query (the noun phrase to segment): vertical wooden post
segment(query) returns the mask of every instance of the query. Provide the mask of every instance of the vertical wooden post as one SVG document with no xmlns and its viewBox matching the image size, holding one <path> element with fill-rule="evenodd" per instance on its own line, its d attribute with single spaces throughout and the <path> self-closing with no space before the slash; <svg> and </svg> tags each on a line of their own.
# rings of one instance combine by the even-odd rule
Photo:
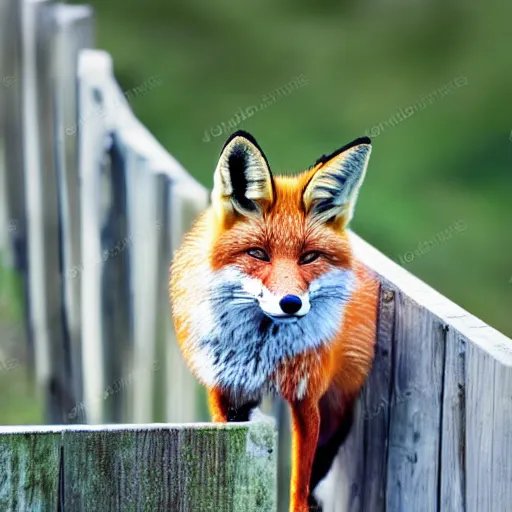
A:
<svg viewBox="0 0 512 512">
<path fill-rule="evenodd" d="M 126 415 L 123 409 L 124 395 L 126 391 L 122 385 L 126 367 L 126 363 L 133 341 L 132 324 L 135 319 L 132 302 L 138 291 L 134 290 L 131 272 L 130 254 L 134 249 L 129 227 L 129 212 L 127 170 L 131 156 L 129 150 L 121 146 L 118 136 L 113 130 L 109 136 L 109 147 L 105 154 L 104 165 L 97 170 L 104 195 L 100 222 L 101 242 L 101 258 L 99 262 L 101 285 L 101 295 L 98 300 L 102 308 L 103 356 L 104 387 L 103 394 L 104 405 L 101 422 L 122 422 Z M 105 97 L 105 109 L 110 101 Z"/>
<path fill-rule="evenodd" d="M 169 214 L 172 182 L 165 173 L 159 172 L 157 176 L 157 190 L 158 200 L 157 221 L 161 227 L 159 231 L 158 248 L 158 261 L 157 270 L 158 278 L 156 319 L 157 317 L 155 358 L 158 365 L 158 370 L 155 374 L 155 400 L 154 421 L 166 421 L 166 411 L 167 379 L 165 373 L 165 364 L 167 351 L 169 350 L 168 343 L 169 334 L 173 329 L 170 312 L 169 293 L 169 268 L 172 257 L 170 238 L 170 231 L 171 227 Z M 198 415 L 196 419 L 206 420 L 209 418 Z"/>
<path fill-rule="evenodd" d="M 92 9 L 87 6 L 58 4 L 54 6 L 55 26 L 53 53 L 53 76 L 55 87 L 55 103 L 57 122 L 55 140 L 56 161 L 58 172 L 59 206 L 61 225 L 61 246 L 62 262 L 61 277 L 63 289 L 64 317 L 64 325 L 69 353 L 69 380 L 66 384 L 72 392 L 74 403 L 67 413 L 66 422 L 70 420 L 71 410 L 82 401 L 81 323 L 81 289 L 82 277 L 79 271 L 82 263 L 81 254 L 80 223 L 80 183 L 78 165 L 78 134 L 79 128 L 77 86 L 77 67 L 78 55 L 81 49 L 92 47 L 94 38 Z"/>
<path fill-rule="evenodd" d="M 28 293 L 31 331 L 34 344 L 36 374 L 45 395 L 48 422 L 59 423 L 66 421 L 66 412 L 72 407 L 75 400 L 72 389 L 68 386 L 70 379 L 70 348 L 64 321 L 63 287 L 61 277 L 62 264 L 61 253 L 61 227 L 59 181 L 56 146 L 58 127 L 56 100 L 57 64 L 54 51 L 54 38 L 56 23 L 54 5 L 50 2 L 29 0 L 22 3 L 23 91 L 23 124 L 26 188 L 25 192 L 27 208 L 29 245 Z"/>
<path fill-rule="evenodd" d="M 192 421 L 197 417 L 198 411 L 197 398 L 203 391 L 185 364 L 176 339 L 174 329 L 170 329 L 168 336 L 168 350 L 166 362 L 166 375 L 168 380 L 166 387 L 167 393 L 166 402 L 167 410 L 166 415 L 167 421 Z M 206 191 L 199 195 L 187 181 L 175 179 L 172 186 L 170 221 L 171 225 L 171 255 L 177 250 L 185 234 L 189 229 L 197 216 L 207 205 L 207 196 Z"/>
<path fill-rule="evenodd" d="M 131 250 L 131 280 L 133 289 L 134 333 L 133 359 L 131 366 L 137 380 L 129 390 L 133 400 L 133 422 L 144 422 L 153 420 L 153 399 L 157 327 L 157 314 L 159 310 L 157 302 L 159 280 L 166 280 L 165 274 L 158 274 L 159 243 L 158 243 L 160 226 L 157 219 L 157 213 L 161 206 L 158 200 L 157 189 L 158 179 L 147 158 L 131 152 L 127 172 L 130 191 L 130 236 L 132 241 Z"/>
<path fill-rule="evenodd" d="M 439 499 L 440 512 L 466 512 L 466 496 L 465 433 L 466 424 L 465 419 L 466 412 L 465 389 L 466 342 L 449 327 L 446 334 L 446 354 L 442 418 L 442 447 L 440 464 L 441 464 Z"/>
<path fill-rule="evenodd" d="M 103 208 L 102 197 L 99 193 L 108 182 L 102 181 L 100 172 L 105 161 L 105 151 L 113 141 L 109 138 L 112 127 L 104 84 L 106 77 L 111 75 L 112 61 L 106 53 L 83 50 L 80 55 L 78 68 L 79 86 L 79 168 L 81 184 L 81 234 L 82 264 L 79 270 L 82 281 L 81 293 L 82 335 L 82 365 L 84 398 L 82 407 L 74 413 L 82 415 L 76 419 L 83 422 L 86 418 L 89 423 L 98 423 L 103 421 L 104 395 L 108 380 L 105 374 L 104 344 L 105 334 L 103 329 L 102 286 L 101 278 L 103 269 L 101 232 Z M 107 197 L 110 206 L 111 197 Z M 107 190 L 103 194 L 111 192 Z"/>
</svg>

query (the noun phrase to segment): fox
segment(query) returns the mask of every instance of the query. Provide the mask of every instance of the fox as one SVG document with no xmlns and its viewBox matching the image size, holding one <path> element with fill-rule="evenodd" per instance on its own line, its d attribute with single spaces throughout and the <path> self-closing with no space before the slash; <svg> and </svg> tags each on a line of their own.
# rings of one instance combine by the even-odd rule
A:
<svg viewBox="0 0 512 512">
<path fill-rule="evenodd" d="M 371 138 L 360 137 L 330 154 L 320 157 L 314 165 L 296 175 L 273 175 L 266 156 L 253 136 L 241 129 L 231 135 L 224 144 L 214 173 L 210 204 L 194 223 L 174 255 L 170 268 L 170 301 L 177 342 L 190 371 L 206 389 L 212 422 L 250 421 L 265 394 L 280 395 L 289 406 L 291 414 L 292 454 L 289 512 L 304 512 L 321 505 L 314 491 L 328 473 L 339 449 L 351 431 L 355 404 L 373 364 L 375 349 L 379 280 L 355 255 L 351 245 L 348 227 L 366 171 L 371 151 Z"/>
</svg>

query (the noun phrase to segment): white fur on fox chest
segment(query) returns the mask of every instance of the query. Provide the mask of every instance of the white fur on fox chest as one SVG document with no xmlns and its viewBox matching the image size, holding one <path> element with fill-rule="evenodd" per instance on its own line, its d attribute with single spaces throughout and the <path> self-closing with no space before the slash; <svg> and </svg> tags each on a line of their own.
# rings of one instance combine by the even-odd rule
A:
<svg viewBox="0 0 512 512">
<path fill-rule="evenodd" d="M 341 329 L 344 307 L 351 295 L 354 285 L 354 277 L 351 271 L 335 269 L 311 283 L 309 292 L 310 310 L 301 318 L 272 319 L 263 312 L 258 299 L 262 285 L 233 267 L 214 272 L 201 268 L 201 280 L 194 279 L 195 283 L 202 284 L 188 290 L 196 307 L 190 314 L 187 324 L 189 335 L 187 346 L 191 368 L 199 379 L 208 387 L 220 387 L 244 394 L 255 395 L 264 390 L 280 391 L 278 375 L 274 387 L 269 380 L 281 363 L 302 353 L 329 343 Z M 302 398 L 307 391 L 309 373 L 305 367 L 304 373 L 297 377 L 295 394 L 298 399 Z"/>
</svg>

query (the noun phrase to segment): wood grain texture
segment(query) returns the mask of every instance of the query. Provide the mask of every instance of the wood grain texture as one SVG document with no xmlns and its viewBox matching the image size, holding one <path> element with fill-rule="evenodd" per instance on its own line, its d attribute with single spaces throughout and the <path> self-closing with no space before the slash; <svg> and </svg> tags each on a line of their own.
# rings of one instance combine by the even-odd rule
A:
<svg viewBox="0 0 512 512">
<path fill-rule="evenodd" d="M 494 395 L 492 431 L 493 448 L 492 457 L 492 497 L 491 510 L 497 512 L 504 512 L 512 509 L 512 368 L 496 363 L 494 379 Z"/>
<path fill-rule="evenodd" d="M 441 403 L 443 379 L 444 337 L 441 323 L 434 318 L 430 313 L 399 292 L 397 296 L 395 334 L 393 383 L 391 401 L 394 405 L 391 411 L 390 420 L 387 488 L 387 510 L 398 511 L 437 512 L 437 498 L 439 463 Z"/>
<path fill-rule="evenodd" d="M 385 502 L 387 475 L 387 453 L 390 413 L 394 405 L 391 400 L 393 346 L 395 322 L 395 290 L 385 282 L 381 284 L 375 361 L 366 385 L 363 390 L 362 397 L 364 408 L 364 480 L 363 497 L 361 510 L 365 512 L 377 512 L 385 510 Z"/>
<path fill-rule="evenodd" d="M 439 512 L 466 512 L 466 477 L 465 473 L 466 443 L 465 433 L 466 425 L 466 377 L 465 373 L 466 359 L 466 341 L 452 330 L 447 327 L 446 338 L 446 353 L 444 377 L 444 386 L 442 410 L 441 443 L 441 467 L 439 497 Z"/>
<path fill-rule="evenodd" d="M 177 512 L 226 512 L 251 511 L 272 512 L 276 505 L 276 473 L 275 436 L 273 423 L 262 422 L 257 424 L 201 425 L 188 425 L 117 426 L 110 429 L 67 430 L 64 434 L 64 453 L 65 509 L 78 512 L 128 511 L 148 511 L 171 510 Z"/>
<path fill-rule="evenodd" d="M 105 194 L 99 228 L 101 243 L 99 258 L 101 295 L 103 346 L 103 367 L 105 387 L 102 394 L 103 408 L 102 423 L 115 422 L 122 422 L 124 414 L 123 406 L 125 394 L 122 388 L 123 377 L 127 376 L 126 360 L 123 356 L 133 343 L 133 334 L 131 328 L 131 320 L 133 293 L 130 272 L 130 257 L 135 245 L 129 235 L 128 223 L 127 174 L 127 153 L 115 135 L 109 138 L 110 147 L 103 164 L 97 171 Z M 149 402 L 152 397 L 148 395 Z M 145 290 L 140 290 L 142 295 Z"/>
<path fill-rule="evenodd" d="M 44 512 L 57 510 L 58 498 L 59 464 L 61 440 L 61 434 L 58 428 L 43 430 L 24 428 L 16 429 L 0 429 L 0 510 L 12 512 Z"/>
<path fill-rule="evenodd" d="M 132 238 L 130 275 L 133 289 L 138 291 L 132 295 L 134 313 L 133 318 L 134 343 L 132 367 L 137 373 L 137 383 L 128 390 L 133 396 L 133 422 L 140 423 L 151 421 L 153 417 L 153 391 L 154 374 L 153 365 L 155 361 L 158 305 L 158 283 L 166 281 L 167 272 L 158 274 L 159 269 L 158 262 L 159 254 L 158 239 L 161 226 L 157 225 L 157 212 L 161 207 L 158 202 L 157 189 L 157 175 L 146 161 L 132 157 L 127 179 L 131 184 L 132 192 L 130 208 L 130 231 Z"/>
<path fill-rule="evenodd" d="M 104 162 L 106 145 L 111 127 L 111 119 L 106 108 L 109 98 L 105 96 L 106 84 L 112 72 L 112 61 L 106 53 L 83 49 L 78 60 L 79 97 L 79 160 L 81 219 L 81 237 L 82 265 L 80 269 L 81 287 L 81 317 L 88 320 L 82 324 L 83 401 L 87 418 L 79 417 L 79 422 L 100 423 L 104 420 L 104 393 L 109 383 L 109 377 L 105 375 L 105 362 L 104 351 L 105 335 L 103 331 L 102 286 L 102 247 L 101 232 L 103 211 L 101 197 L 98 193 L 106 183 L 102 179 L 101 170 Z"/>
<path fill-rule="evenodd" d="M 276 435 L 274 422 L 267 418 L 248 423 L 175 425 L 166 424 L 39 427 L 0 427 L 0 510 L 18 512 L 32 511 L 41 512 L 60 510 L 77 512 L 140 511 L 152 512 L 169 510 L 175 512 L 276 512 Z"/>
<path fill-rule="evenodd" d="M 466 471 L 467 493 L 467 512 L 493 512 L 493 489 L 494 483 L 492 470 L 494 433 L 494 413 L 495 377 L 496 361 L 489 355 L 484 354 L 476 347 L 469 344 L 467 354 L 467 365 L 466 380 L 467 384 L 466 439 Z M 505 511 L 502 505 L 499 511 Z"/>
</svg>

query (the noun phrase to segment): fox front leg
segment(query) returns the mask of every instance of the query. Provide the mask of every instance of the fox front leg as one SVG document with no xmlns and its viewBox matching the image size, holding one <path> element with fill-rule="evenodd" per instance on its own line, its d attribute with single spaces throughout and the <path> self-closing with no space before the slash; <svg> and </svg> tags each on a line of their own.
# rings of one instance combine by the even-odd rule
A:
<svg viewBox="0 0 512 512">
<path fill-rule="evenodd" d="M 317 399 L 305 397 L 303 400 L 290 403 L 292 420 L 292 466 L 290 500 L 290 512 L 309 512 L 308 500 L 310 479 L 319 435 L 320 423 L 320 413 Z"/>
<path fill-rule="evenodd" d="M 223 423 L 228 422 L 244 422 L 249 421 L 249 417 L 252 410 L 260 404 L 262 398 L 256 399 L 249 399 L 245 400 L 237 399 L 236 400 L 231 397 L 217 388 L 208 390 L 208 402 L 210 414 L 213 422 L 219 422 Z"/>
</svg>

